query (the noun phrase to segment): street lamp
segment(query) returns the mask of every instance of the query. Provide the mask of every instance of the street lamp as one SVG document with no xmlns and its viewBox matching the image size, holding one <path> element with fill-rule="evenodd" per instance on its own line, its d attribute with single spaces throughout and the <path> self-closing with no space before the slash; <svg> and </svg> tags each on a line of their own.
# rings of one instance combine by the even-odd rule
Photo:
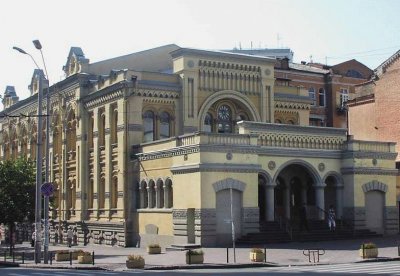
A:
<svg viewBox="0 0 400 276">
<path fill-rule="evenodd" d="M 43 127 L 42 114 L 43 81 L 43 76 L 39 72 L 38 99 L 38 109 L 37 114 L 38 120 L 37 127 L 38 131 L 37 131 L 36 174 L 36 182 L 35 205 L 35 253 L 34 255 L 35 263 L 41 263 L 41 208 L 41 198 L 42 176 L 42 131 Z M 46 264 L 48 260 L 47 256 L 48 244 L 48 198 L 46 195 L 45 200 L 45 249 L 44 260 Z M 49 118 L 46 119 L 46 131 L 47 137 L 46 141 L 45 164 L 45 183 L 48 183 L 48 168 L 49 130 Z M 21 53 L 29 56 L 34 63 L 37 69 L 41 70 L 34 58 L 29 53 L 18 47 L 13 47 L 13 49 Z M 44 116 L 49 116 L 49 89 L 47 89 L 47 102 L 46 107 L 48 113 Z M 38 40 L 34 40 L 33 42 L 36 48 L 41 51 L 41 45 Z M 44 61 L 42 52 L 41 52 L 47 79 L 48 77 L 47 70 Z M 47 200 L 47 209 L 46 206 L 46 198 Z"/>
<path fill-rule="evenodd" d="M 50 126 L 50 96 L 49 98 L 50 90 L 48 85 L 46 96 L 46 112 L 47 116 L 46 123 L 46 132 L 47 138 L 46 136 L 45 159 L 45 184 L 50 186 L 52 185 L 49 181 L 49 148 L 50 132 L 49 134 Z M 44 230 L 44 263 L 48 264 L 48 257 L 49 235 L 49 224 L 48 226 L 49 218 L 49 198 L 50 194 L 44 194 L 44 224 L 45 229 Z M 42 46 L 39 40 L 33 40 L 33 43 L 36 49 L 40 51 L 46 75 L 47 80 L 49 80 L 47 69 L 42 50 Z"/>
</svg>

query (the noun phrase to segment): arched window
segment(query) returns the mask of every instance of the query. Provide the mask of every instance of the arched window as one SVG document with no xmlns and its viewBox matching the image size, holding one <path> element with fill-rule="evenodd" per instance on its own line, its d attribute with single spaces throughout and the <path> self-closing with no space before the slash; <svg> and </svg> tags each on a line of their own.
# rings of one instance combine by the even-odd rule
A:
<svg viewBox="0 0 400 276">
<path fill-rule="evenodd" d="M 118 178 L 116 177 L 114 177 L 112 181 L 111 194 L 110 198 L 111 200 L 110 204 L 112 209 L 116 209 L 118 206 Z"/>
<path fill-rule="evenodd" d="M 308 91 L 309 92 L 309 96 L 312 101 L 312 105 L 315 106 L 316 102 L 316 100 L 315 89 L 312 87 L 310 87 Z"/>
<path fill-rule="evenodd" d="M 115 109 L 113 112 L 112 116 L 111 133 L 111 143 L 113 144 L 117 144 L 118 142 L 117 129 L 118 125 L 118 110 Z"/>
<path fill-rule="evenodd" d="M 148 194 L 148 207 L 151 208 L 155 208 L 156 206 L 156 196 L 155 185 L 154 181 L 150 181 L 147 188 Z"/>
<path fill-rule="evenodd" d="M 218 109 L 218 133 L 231 133 L 232 131 L 232 113 L 231 108 L 227 105 L 221 105 Z"/>
<path fill-rule="evenodd" d="M 211 114 L 209 113 L 207 113 L 205 118 L 204 121 L 204 131 L 207 132 L 212 132 L 212 126 L 213 118 Z"/>
<path fill-rule="evenodd" d="M 140 207 L 138 208 L 147 208 L 148 206 L 148 200 L 147 183 L 144 181 L 143 180 L 140 184 L 139 188 L 140 200 Z"/>
<path fill-rule="evenodd" d="M 162 180 L 158 180 L 157 183 L 157 188 L 156 195 L 157 193 L 157 198 L 156 202 L 157 208 L 163 208 L 164 206 L 164 192 L 165 194 L 164 188 L 164 184 Z"/>
<path fill-rule="evenodd" d="M 99 184 L 98 201 L 99 210 L 100 209 L 104 209 L 105 207 L 105 179 L 102 177 Z"/>
<path fill-rule="evenodd" d="M 89 180 L 88 193 L 88 209 L 93 209 L 93 205 L 94 195 L 93 197 L 94 189 L 94 183 L 93 179 L 91 179 Z"/>
<path fill-rule="evenodd" d="M 319 91 L 319 106 L 325 106 L 325 90 L 324 88 L 320 88 Z"/>
<path fill-rule="evenodd" d="M 164 204 L 165 208 L 172 208 L 173 206 L 173 189 L 172 182 L 170 178 L 169 178 L 165 181 L 164 192 Z"/>
<path fill-rule="evenodd" d="M 170 126 L 171 122 L 170 115 L 166 112 L 162 112 L 160 116 L 160 139 L 169 138 L 170 136 Z"/>
<path fill-rule="evenodd" d="M 99 131 L 99 138 L 98 142 L 100 147 L 104 147 L 105 145 L 105 129 L 106 121 L 105 114 L 103 113 L 100 114 Z"/>
<path fill-rule="evenodd" d="M 154 119 L 155 117 L 153 112 L 151 111 L 146 111 L 144 114 L 143 118 L 144 132 L 144 142 L 147 142 L 154 141 Z"/>
</svg>

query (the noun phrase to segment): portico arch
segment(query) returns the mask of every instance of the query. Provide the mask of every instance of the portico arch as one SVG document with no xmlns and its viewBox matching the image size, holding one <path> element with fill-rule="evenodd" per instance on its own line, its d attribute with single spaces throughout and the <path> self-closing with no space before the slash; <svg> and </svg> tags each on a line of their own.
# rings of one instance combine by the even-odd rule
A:
<svg viewBox="0 0 400 276">
<path fill-rule="evenodd" d="M 324 193 L 325 201 L 325 205 L 324 209 L 325 211 L 329 210 L 329 206 L 333 206 L 336 212 L 336 217 L 340 219 L 343 213 L 343 194 L 344 182 L 342 176 L 338 172 L 332 171 L 328 171 L 322 179 L 322 183 L 325 183 L 326 185 Z"/>
<path fill-rule="evenodd" d="M 275 208 L 280 211 L 278 215 L 291 219 L 296 218 L 299 214 L 301 206 L 305 204 L 306 206 L 309 218 L 323 219 L 325 217 L 317 210 L 324 209 L 324 187 L 325 187 L 317 170 L 313 165 L 303 160 L 295 159 L 286 162 L 279 166 L 278 170 L 274 176 L 273 181 L 276 185 L 276 203 Z"/>
</svg>

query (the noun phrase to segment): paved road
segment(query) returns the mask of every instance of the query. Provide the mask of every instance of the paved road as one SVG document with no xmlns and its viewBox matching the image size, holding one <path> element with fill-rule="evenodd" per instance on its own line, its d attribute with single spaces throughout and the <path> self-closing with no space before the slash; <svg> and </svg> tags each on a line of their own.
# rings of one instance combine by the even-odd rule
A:
<svg viewBox="0 0 400 276">
<path fill-rule="evenodd" d="M 234 276 L 257 275 L 279 276 L 302 275 L 345 275 L 349 276 L 362 275 L 373 275 L 400 276 L 400 261 L 392 261 L 388 262 L 376 262 L 362 263 L 340 264 L 330 265 L 298 266 L 276 267 L 242 268 L 218 269 L 181 269 L 170 271 L 146 271 L 140 270 L 118 271 L 81 270 L 61 270 L 53 269 L 49 270 L 24 268 L 0 268 L 0 274 L 3 276 L 16 276 L 29 275 L 36 276 L 40 275 L 45 276 L 69 276 L 73 275 L 88 276 L 92 276 L 96 275 L 101 276 L 134 275 L 157 276 L 176 276 L 197 275 L 201 276 L 206 275 L 230 275 Z"/>
</svg>

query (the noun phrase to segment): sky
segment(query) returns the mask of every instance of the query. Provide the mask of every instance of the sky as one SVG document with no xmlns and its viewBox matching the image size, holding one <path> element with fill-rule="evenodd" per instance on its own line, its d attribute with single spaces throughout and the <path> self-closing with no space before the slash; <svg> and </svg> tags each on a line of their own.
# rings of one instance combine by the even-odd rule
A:
<svg viewBox="0 0 400 276">
<path fill-rule="evenodd" d="M 354 58 L 373 69 L 400 49 L 400 1 L 396 0 L 229 0 L 117 0 L 110 1 L 100 0 L 70 0 L 66 1 L 46 0 L 6 0 L 1 3 L 0 18 L 0 95 L 3 95 L 7 85 L 14 86 L 20 100 L 29 97 L 30 93 L 28 89 L 35 65 L 29 57 L 12 49 L 13 45 L 19 47 L 31 54 L 41 68 L 44 68 L 40 53 L 31 42 L 36 39 L 40 40 L 51 85 L 65 78 L 62 68 L 66 63 L 70 47 L 81 47 L 85 55 L 91 63 L 172 43 L 178 46 L 211 50 L 240 48 L 290 48 L 294 53 L 294 62 L 311 61 L 332 65 Z M 0 103 L 0 110 L 4 109 Z"/>
</svg>

